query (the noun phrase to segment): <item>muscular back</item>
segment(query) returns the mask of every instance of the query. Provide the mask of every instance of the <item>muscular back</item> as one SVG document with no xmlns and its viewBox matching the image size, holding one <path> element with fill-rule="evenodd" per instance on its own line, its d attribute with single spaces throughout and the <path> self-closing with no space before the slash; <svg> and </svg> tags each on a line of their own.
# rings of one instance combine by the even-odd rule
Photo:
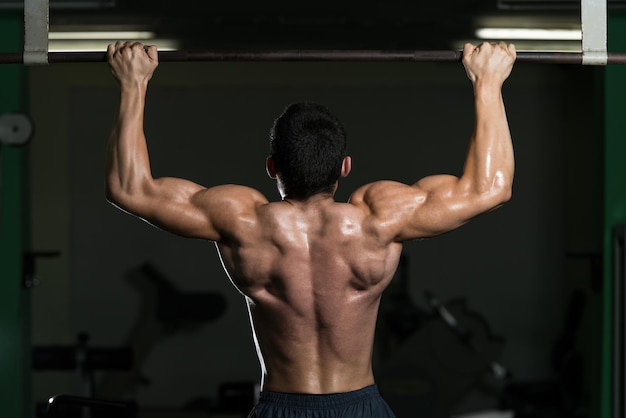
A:
<svg viewBox="0 0 626 418">
<path fill-rule="evenodd" d="M 207 188 L 184 179 L 152 177 L 143 123 L 147 86 L 158 64 L 157 47 L 121 41 L 107 47 L 107 56 L 112 72 L 120 85 L 120 105 L 107 146 L 106 175 L 106 197 L 115 205 L 153 224 L 178 235 L 217 242 L 226 269 L 234 283 L 246 297 L 264 370 L 265 390 L 317 393 L 337 392 L 360 388 L 372 382 L 371 355 L 376 315 L 381 293 L 391 279 L 399 258 L 402 242 L 448 232 L 501 205 L 511 197 L 514 168 L 514 156 L 501 88 L 511 72 L 516 53 L 514 45 L 484 43 L 479 46 L 465 44 L 463 52 L 463 64 L 473 85 L 476 111 L 475 127 L 470 140 L 462 175 L 458 177 L 447 175 L 428 176 L 410 186 L 381 180 L 356 190 L 349 204 L 335 203 L 330 196 L 316 196 L 305 201 L 289 201 L 289 192 L 281 190 L 285 201 L 270 203 L 258 192 L 242 186 L 225 185 Z M 268 174 L 280 183 L 273 156 L 267 160 Z M 349 174 L 351 158 L 345 156 L 341 169 L 341 178 Z"/>
<path fill-rule="evenodd" d="M 246 296 L 260 359 L 264 369 L 264 390 L 310 393 L 330 393 L 358 389 L 372 383 L 371 357 L 377 313 L 381 294 L 393 276 L 401 251 L 401 244 L 381 241 L 368 213 L 354 205 L 334 202 L 331 198 L 316 197 L 305 202 L 282 201 L 258 205 L 253 215 L 240 217 L 231 238 L 218 244 L 224 265 L 235 286 Z"/>
</svg>

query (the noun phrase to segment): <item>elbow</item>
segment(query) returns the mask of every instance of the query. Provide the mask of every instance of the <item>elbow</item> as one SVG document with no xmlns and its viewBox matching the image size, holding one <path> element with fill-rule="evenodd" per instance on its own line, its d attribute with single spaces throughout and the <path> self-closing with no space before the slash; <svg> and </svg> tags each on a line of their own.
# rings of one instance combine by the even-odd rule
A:
<svg viewBox="0 0 626 418">
<path fill-rule="evenodd" d="M 502 205 L 510 200 L 512 196 L 513 177 L 508 175 L 504 175 L 503 172 L 496 176 L 496 180 L 493 184 L 491 193 L 495 201 L 495 206 L 497 207 Z"/>
<path fill-rule="evenodd" d="M 149 187 L 149 183 L 150 178 L 144 173 L 126 170 L 125 172 L 120 172 L 116 170 L 109 169 L 105 174 L 105 196 L 106 200 L 119 206 L 122 202 L 134 199 L 142 194 Z"/>
<path fill-rule="evenodd" d="M 105 187 L 105 193 L 104 193 L 106 201 L 110 203 L 115 203 L 116 199 L 116 196 L 113 190 L 107 185 Z"/>
<path fill-rule="evenodd" d="M 493 187 L 488 191 L 484 193 L 480 194 L 478 198 L 481 203 L 479 205 L 480 209 L 480 213 L 485 213 L 490 212 L 502 206 L 509 201 L 512 197 L 512 188 L 510 185 L 505 187 Z"/>
<path fill-rule="evenodd" d="M 107 179 L 105 186 L 105 197 L 106 201 L 115 206 L 122 209 L 127 210 L 128 203 L 132 202 L 135 191 L 132 187 L 124 187 L 124 185 L 114 179 Z"/>
<path fill-rule="evenodd" d="M 512 197 L 512 186 L 508 186 L 510 187 L 503 188 L 498 194 L 499 205 L 501 205 L 508 202 Z"/>
<path fill-rule="evenodd" d="M 121 190 L 120 192 L 119 187 L 116 187 L 107 181 L 105 184 L 105 190 L 104 192 L 106 201 L 114 205 L 119 206 L 122 200 L 123 200 Z"/>
<path fill-rule="evenodd" d="M 115 178 L 107 178 L 105 184 L 105 197 L 106 201 L 118 208 L 129 213 L 136 214 L 141 208 L 150 194 L 152 183 L 148 182 L 149 181 L 124 183 Z"/>
<path fill-rule="evenodd" d="M 499 207 L 509 201 L 512 197 L 512 192 L 513 176 L 500 171 L 488 180 L 484 181 L 481 185 L 475 187 L 474 191 L 478 201 L 483 202 L 479 205 L 488 211 L 489 211 Z"/>
</svg>

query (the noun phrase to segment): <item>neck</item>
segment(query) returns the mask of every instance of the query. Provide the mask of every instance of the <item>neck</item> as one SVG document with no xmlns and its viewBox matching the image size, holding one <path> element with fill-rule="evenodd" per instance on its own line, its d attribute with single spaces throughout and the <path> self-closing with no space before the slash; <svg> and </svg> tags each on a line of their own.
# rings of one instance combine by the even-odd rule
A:
<svg viewBox="0 0 626 418">
<path fill-rule="evenodd" d="M 337 190 L 338 186 L 338 181 L 334 186 L 330 192 L 323 192 L 317 193 L 305 198 L 300 197 L 296 197 L 288 194 L 283 186 L 279 180 L 278 185 L 278 189 L 283 201 L 298 202 L 304 203 L 320 201 L 329 200 L 334 200 L 334 196 Z"/>
<path fill-rule="evenodd" d="M 283 201 L 291 202 L 306 203 L 311 203 L 329 200 L 334 200 L 334 193 L 320 193 L 304 198 L 292 197 L 288 195 L 283 196 Z"/>
</svg>

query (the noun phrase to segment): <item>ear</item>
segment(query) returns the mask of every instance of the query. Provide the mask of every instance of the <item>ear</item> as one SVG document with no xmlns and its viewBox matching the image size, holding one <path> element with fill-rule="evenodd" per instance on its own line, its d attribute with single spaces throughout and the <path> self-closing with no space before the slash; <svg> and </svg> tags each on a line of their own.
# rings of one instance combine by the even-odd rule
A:
<svg viewBox="0 0 626 418">
<path fill-rule="evenodd" d="M 276 175 L 275 164 L 272 156 L 271 155 L 267 157 L 266 162 L 266 171 L 268 175 L 271 179 L 276 179 Z"/>
<path fill-rule="evenodd" d="M 350 172 L 352 167 L 351 158 L 350 156 L 346 156 L 343 161 L 342 166 L 341 177 L 347 177 Z"/>
</svg>

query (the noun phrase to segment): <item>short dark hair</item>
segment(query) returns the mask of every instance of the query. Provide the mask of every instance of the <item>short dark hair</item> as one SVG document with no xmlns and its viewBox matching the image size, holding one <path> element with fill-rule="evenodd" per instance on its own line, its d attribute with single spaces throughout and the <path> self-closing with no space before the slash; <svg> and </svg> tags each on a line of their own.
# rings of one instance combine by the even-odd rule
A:
<svg viewBox="0 0 626 418">
<path fill-rule="evenodd" d="M 331 193 L 341 174 L 342 164 L 346 154 L 347 138 L 343 123 L 325 106 L 314 103 L 303 102 L 289 105 L 281 115 L 275 121 L 270 132 L 270 153 L 274 161 L 276 173 L 280 180 L 287 196 L 297 198 L 306 198 L 319 193 Z"/>
</svg>

